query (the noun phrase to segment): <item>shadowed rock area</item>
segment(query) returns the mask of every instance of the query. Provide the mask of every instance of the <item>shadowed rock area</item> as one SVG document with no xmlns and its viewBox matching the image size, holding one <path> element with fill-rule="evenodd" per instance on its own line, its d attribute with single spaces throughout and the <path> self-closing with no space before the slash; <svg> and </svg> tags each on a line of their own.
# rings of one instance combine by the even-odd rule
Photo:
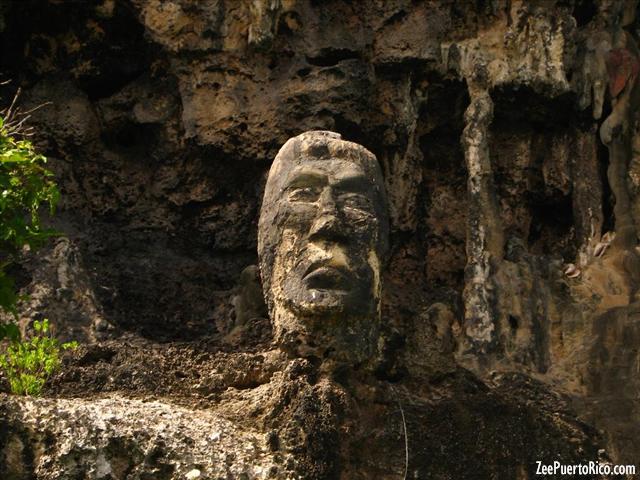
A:
<svg viewBox="0 0 640 480">
<path fill-rule="evenodd" d="M 27 331 L 35 319 L 49 318 L 59 338 L 80 340 L 82 346 L 65 357 L 63 370 L 47 383 L 43 399 L 10 397 L 5 379 L 0 379 L 0 477 L 11 479 L 397 479 L 535 479 L 536 462 L 634 464 L 640 456 L 640 331 L 638 226 L 640 219 L 639 53 L 636 2 L 623 0 L 352 1 L 278 0 L 0 0 L 0 74 L 13 81 L 0 92 L 6 104 L 19 86 L 24 109 L 51 102 L 31 115 L 35 144 L 46 155 L 62 191 L 62 204 L 50 223 L 65 234 L 38 252 L 26 254 L 14 274 L 25 298 L 20 307 L 20 326 Z M 290 138 L 310 130 L 332 131 L 372 152 L 381 169 L 389 216 L 389 260 L 383 269 L 379 337 L 368 366 L 326 369 L 322 359 L 282 353 L 262 298 L 258 262 L 258 221 L 268 173 L 279 149 Z"/>
</svg>

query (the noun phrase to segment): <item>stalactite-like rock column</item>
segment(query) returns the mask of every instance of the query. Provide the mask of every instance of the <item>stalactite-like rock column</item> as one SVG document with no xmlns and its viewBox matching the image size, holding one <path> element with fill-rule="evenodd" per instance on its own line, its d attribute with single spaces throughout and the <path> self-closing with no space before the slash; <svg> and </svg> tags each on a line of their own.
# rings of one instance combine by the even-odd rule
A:
<svg viewBox="0 0 640 480">
<path fill-rule="evenodd" d="M 492 295 L 493 286 L 492 269 L 502 256 L 503 236 L 493 192 L 493 177 L 488 145 L 489 127 L 493 118 L 493 102 L 486 88 L 470 83 L 469 89 L 471 102 L 465 114 L 466 126 L 463 133 L 462 140 L 468 176 L 467 186 L 469 207 L 467 226 L 467 265 L 465 271 L 465 286 L 463 294 L 465 305 L 465 330 L 470 350 L 478 352 L 487 352 L 496 341 Z"/>
</svg>

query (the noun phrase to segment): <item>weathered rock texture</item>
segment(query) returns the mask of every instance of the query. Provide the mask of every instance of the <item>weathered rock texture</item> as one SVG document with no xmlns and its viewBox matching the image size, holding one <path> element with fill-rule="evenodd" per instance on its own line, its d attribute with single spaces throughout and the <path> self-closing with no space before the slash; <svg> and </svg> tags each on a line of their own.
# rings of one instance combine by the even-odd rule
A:
<svg viewBox="0 0 640 480">
<path fill-rule="evenodd" d="M 266 442 L 266 437 L 246 429 L 241 430 L 232 424 L 206 411 L 200 411 L 154 401 L 128 400 L 115 397 L 87 400 L 50 399 L 37 401 L 12 398 L 2 400 L 10 423 L 21 427 L 3 432 L 5 470 L 9 471 L 9 478 L 28 478 L 31 474 L 38 478 L 55 480 L 79 478 L 273 478 L 278 471 Z M 30 452 L 36 452 L 34 463 L 30 456 Z"/>
<path fill-rule="evenodd" d="M 49 158 L 63 191 L 63 205 L 53 224 L 67 235 L 14 269 L 23 290 L 32 296 L 23 306 L 22 323 L 47 315 L 61 334 L 87 343 L 48 387 L 47 396 L 86 397 L 75 402 L 48 399 L 23 402 L 3 398 L 0 403 L 0 477 L 48 478 L 45 446 L 30 425 L 40 421 L 44 432 L 60 432 L 63 420 L 43 416 L 55 401 L 66 412 L 91 411 L 94 400 L 109 392 L 116 406 L 132 395 L 206 409 L 229 420 L 244 438 L 266 433 L 281 478 L 402 478 L 405 466 L 404 434 L 409 445 L 408 478 L 533 478 L 534 460 L 597 460 L 598 454 L 624 464 L 640 459 L 638 252 L 640 173 L 638 122 L 638 20 L 635 2 L 623 0 L 352 1 L 278 0 L 90 0 L 86 1 L 4 0 L 0 5 L 3 74 L 22 87 L 24 108 L 52 101 L 33 115 L 37 143 Z M 269 320 L 233 312 L 248 284 L 237 280 L 245 267 L 256 263 L 257 214 L 270 162 L 286 139 L 308 129 L 333 130 L 373 151 L 382 166 L 390 205 L 392 255 L 384 279 L 383 334 L 375 377 L 319 379 L 314 365 L 272 358 Z M 117 434 L 143 451 L 147 444 L 124 427 Z M 15 451 L 18 431 L 26 462 L 8 463 Z M 117 478 L 144 478 L 139 464 Z M 177 467 L 152 478 L 183 478 Z M 402 427 L 399 405 L 406 415 L 407 432 Z M 78 453 L 90 463 L 95 451 Z M 242 305 L 250 311 L 261 312 L 261 305 Z M 94 435 L 92 449 L 103 445 Z"/>
</svg>

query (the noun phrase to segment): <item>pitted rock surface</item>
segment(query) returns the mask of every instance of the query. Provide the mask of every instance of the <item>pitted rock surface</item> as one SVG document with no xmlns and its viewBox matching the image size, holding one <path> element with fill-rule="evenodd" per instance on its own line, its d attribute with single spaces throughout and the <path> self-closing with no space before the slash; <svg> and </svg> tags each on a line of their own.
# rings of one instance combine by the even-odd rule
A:
<svg viewBox="0 0 640 480">
<path fill-rule="evenodd" d="M 191 471 L 199 470 L 203 479 L 241 478 L 252 479 L 285 478 L 277 475 L 278 469 L 267 446 L 265 436 L 257 432 L 237 428 L 233 423 L 207 411 L 189 409 L 161 401 L 130 399 L 119 396 L 88 399 L 18 399 L 1 395 L 0 400 L 3 411 L 0 422 L 4 447 L 2 452 L 3 474 L 8 478 L 36 478 L 46 480 L 63 480 L 81 478 L 144 478 L 184 480 Z"/>
</svg>

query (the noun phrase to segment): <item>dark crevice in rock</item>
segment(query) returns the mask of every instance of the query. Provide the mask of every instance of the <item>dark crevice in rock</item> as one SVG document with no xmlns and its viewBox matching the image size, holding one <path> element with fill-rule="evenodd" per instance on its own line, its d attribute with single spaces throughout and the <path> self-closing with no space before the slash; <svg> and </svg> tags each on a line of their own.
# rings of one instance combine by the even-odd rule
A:
<svg viewBox="0 0 640 480">
<path fill-rule="evenodd" d="M 544 198 L 537 200 L 532 199 L 528 202 L 531 213 L 531 226 L 528 237 L 528 244 L 532 253 L 547 255 L 559 254 L 568 259 L 575 258 L 575 244 L 572 237 L 573 213 L 571 195 Z"/>
<path fill-rule="evenodd" d="M 17 263 L 10 263 L 2 270 L 11 278 L 12 278 L 16 289 L 21 289 L 27 286 L 33 279 L 32 273 L 27 270 L 23 264 Z"/>
<path fill-rule="evenodd" d="M 371 150 L 376 150 L 375 146 L 366 145 L 372 140 L 377 142 L 377 139 L 372 139 L 366 134 L 361 125 L 341 115 L 334 115 L 334 127 L 335 131 L 339 132 L 344 140 L 346 140 L 364 145 Z"/>
<path fill-rule="evenodd" d="M 92 100 L 108 97 L 122 88 L 150 67 L 151 50 L 144 37 L 144 28 L 139 22 L 133 9 L 125 2 L 114 2 L 113 12 L 107 17 L 96 17 L 92 23 L 85 20 L 92 16 L 93 4 L 85 2 L 47 2 L 35 0 L 27 0 L 23 2 L 13 2 L 7 21 L 8 26 L 3 39 L 2 63 L 6 74 L 17 71 L 21 76 L 27 74 L 34 79 L 41 74 L 41 64 L 54 59 L 60 72 L 69 72 Z M 84 42 L 80 54 L 75 54 L 80 42 Z"/>
<path fill-rule="evenodd" d="M 575 5 L 572 14 L 576 21 L 576 25 L 578 28 L 582 27 L 586 25 L 597 15 L 598 11 L 598 7 L 597 3 L 593 0 L 578 0 Z"/>
<path fill-rule="evenodd" d="M 518 318 L 512 315 L 509 315 L 508 318 L 510 327 L 513 334 L 517 331 L 519 326 L 519 322 Z"/>
<path fill-rule="evenodd" d="M 505 123 L 518 122 L 532 124 L 540 129 L 548 131 L 555 129 L 562 129 L 577 122 L 590 122 L 589 112 L 578 110 L 575 105 L 575 95 L 571 93 L 566 93 L 554 98 L 545 95 L 528 86 L 502 86 L 492 90 L 491 95 L 495 103 L 495 123 Z"/>
<path fill-rule="evenodd" d="M 430 219 L 418 225 L 417 235 L 423 245 L 427 246 L 427 254 L 425 259 L 427 276 L 437 287 L 449 287 L 461 292 L 464 280 L 465 238 L 464 222 L 467 175 L 462 147 L 460 140 L 464 126 L 463 115 L 469 103 L 469 97 L 466 86 L 463 82 L 443 80 L 433 78 L 430 82 L 427 92 L 427 100 L 420 112 L 418 131 L 424 131 L 419 140 L 419 147 L 423 157 L 424 186 L 420 191 L 417 201 L 419 217 Z M 454 221 L 450 215 L 452 211 L 459 212 Z"/>
<path fill-rule="evenodd" d="M 615 203 L 615 197 L 611 189 L 607 176 L 607 171 L 609 167 L 609 154 L 606 146 L 598 140 L 597 147 L 597 155 L 603 195 L 603 203 L 602 207 L 603 211 L 603 221 L 601 235 L 605 233 L 614 231 L 615 227 L 614 207 Z"/>
<path fill-rule="evenodd" d="M 160 128 L 156 125 L 150 124 L 142 124 L 131 121 L 124 121 L 104 132 L 102 136 L 105 146 L 111 150 L 121 152 L 143 161 L 149 159 L 151 153 L 149 150 L 158 140 L 159 132 Z"/>
<path fill-rule="evenodd" d="M 347 49 L 338 49 L 328 48 L 322 50 L 316 54 L 311 56 L 309 55 L 305 57 L 308 63 L 315 66 L 324 67 L 334 66 L 343 61 L 362 58 L 360 52 Z"/>
<path fill-rule="evenodd" d="M 398 23 L 405 19 L 407 15 L 407 12 L 403 9 L 401 9 L 385 20 L 384 25 L 389 25 L 394 23 Z"/>
</svg>

